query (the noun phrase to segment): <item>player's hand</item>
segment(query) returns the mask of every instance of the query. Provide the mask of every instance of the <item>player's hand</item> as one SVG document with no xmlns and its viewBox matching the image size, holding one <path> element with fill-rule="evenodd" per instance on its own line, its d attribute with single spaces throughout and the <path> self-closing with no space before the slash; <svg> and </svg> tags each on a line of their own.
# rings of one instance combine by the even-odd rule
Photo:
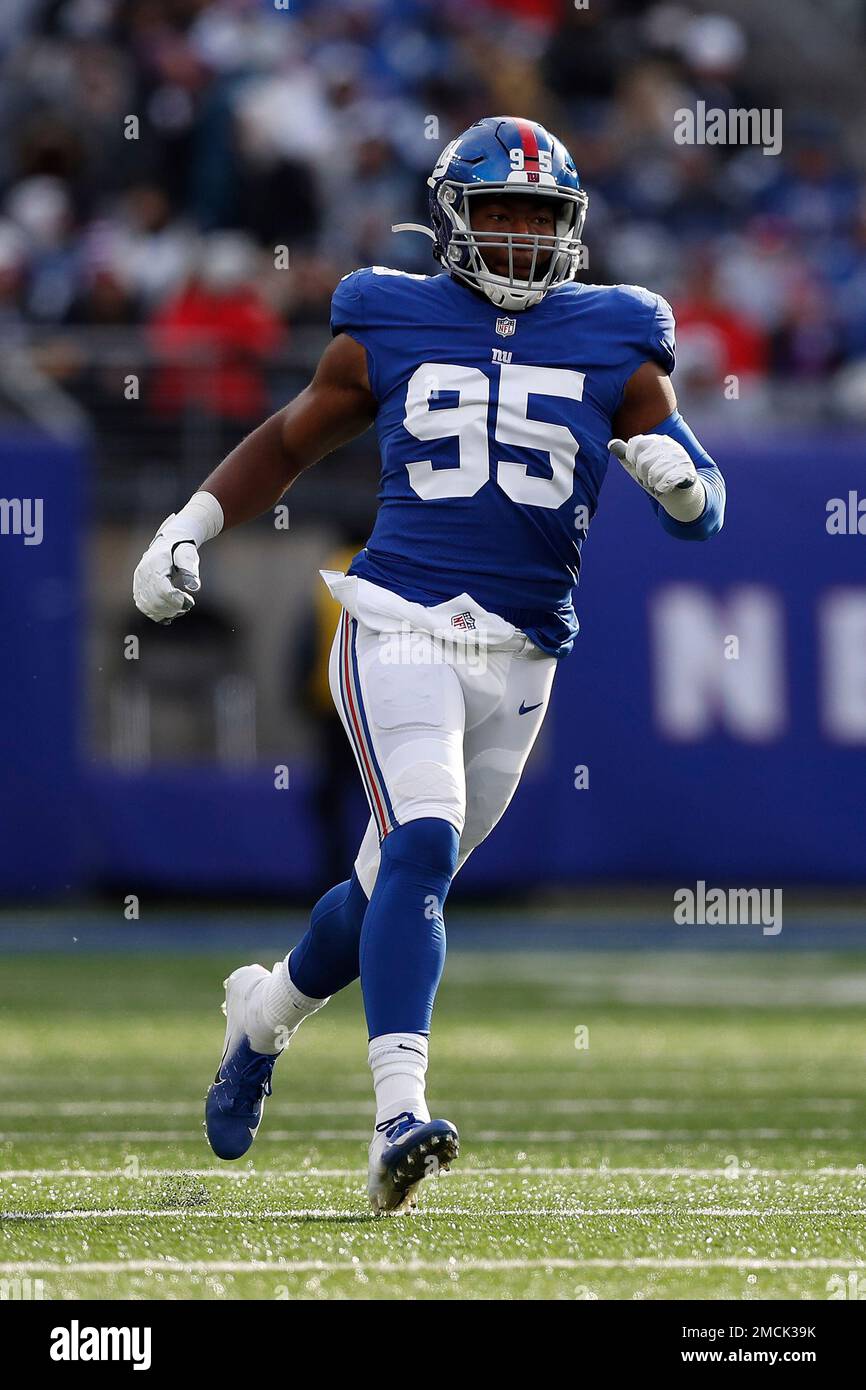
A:
<svg viewBox="0 0 866 1390">
<path fill-rule="evenodd" d="M 668 436 L 652 434 L 633 435 L 627 443 L 618 439 L 611 439 L 608 444 L 608 450 L 617 457 L 631 477 L 653 496 L 660 497 L 676 489 L 689 487 L 697 480 L 697 471 L 691 458 L 683 446 Z"/>
<path fill-rule="evenodd" d="M 182 534 L 184 528 L 177 526 L 174 513 L 165 520 L 135 570 L 133 581 L 133 595 L 136 606 L 146 616 L 157 623 L 169 624 L 177 617 L 191 610 L 195 602 L 193 596 L 201 587 L 198 550 L 194 542 Z"/>
</svg>

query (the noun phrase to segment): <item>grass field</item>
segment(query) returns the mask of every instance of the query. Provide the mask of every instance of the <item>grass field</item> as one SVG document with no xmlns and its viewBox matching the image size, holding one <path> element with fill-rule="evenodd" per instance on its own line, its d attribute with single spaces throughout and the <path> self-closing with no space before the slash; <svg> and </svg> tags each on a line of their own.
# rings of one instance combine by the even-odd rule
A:
<svg viewBox="0 0 866 1390">
<path fill-rule="evenodd" d="M 209 1153 L 201 1128 L 202 1097 L 222 1049 L 221 980 L 230 967 L 261 954 L 246 947 L 231 955 L 13 955 L 2 958 L 2 1243 L 0 1278 L 41 1278 L 46 1298 L 414 1298 L 823 1299 L 866 1286 L 866 1171 L 863 1004 L 866 997 L 866 955 L 758 949 L 744 953 L 452 952 L 437 1007 L 429 1082 L 431 1108 L 460 1126 L 464 1153 L 451 1174 L 426 1183 L 418 1215 L 374 1221 L 365 1203 L 364 1166 L 372 1116 L 360 995 L 355 985 L 303 1028 L 275 1072 L 275 1092 L 250 1159 L 223 1165 Z"/>
</svg>

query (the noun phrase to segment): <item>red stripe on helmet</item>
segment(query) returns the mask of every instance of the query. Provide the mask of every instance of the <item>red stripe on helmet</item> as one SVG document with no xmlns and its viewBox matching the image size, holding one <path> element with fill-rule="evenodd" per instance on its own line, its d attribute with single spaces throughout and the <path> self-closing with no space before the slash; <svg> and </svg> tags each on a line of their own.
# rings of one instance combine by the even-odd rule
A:
<svg viewBox="0 0 866 1390">
<path fill-rule="evenodd" d="M 533 123 L 520 118 L 515 118 L 515 123 L 520 137 L 524 155 L 524 164 L 532 162 L 537 166 L 539 161 L 539 146 Z"/>
</svg>

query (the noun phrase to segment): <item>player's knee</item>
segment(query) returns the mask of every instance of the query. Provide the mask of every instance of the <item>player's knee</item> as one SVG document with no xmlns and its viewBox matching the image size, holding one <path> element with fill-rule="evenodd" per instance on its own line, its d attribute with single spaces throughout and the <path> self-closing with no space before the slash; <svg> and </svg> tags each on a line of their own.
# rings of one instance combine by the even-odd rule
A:
<svg viewBox="0 0 866 1390">
<path fill-rule="evenodd" d="M 315 904 L 310 914 L 310 925 L 313 930 L 320 931 L 323 936 L 352 931 L 357 935 L 360 931 L 368 899 L 354 869 L 351 877 L 327 891 Z"/>
<path fill-rule="evenodd" d="M 475 758 L 467 769 L 467 795 L 466 816 L 463 838 L 473 846 L 481 843 L 499 821 L 513 796 L 519 782 L 523 764 L 519 756 L 507 750 L 489 750 Z"/>
<path fill-rule="evenodd" d="M 397 826 L 383 839 L 381 849 L 382 859 L 393 862 L 409 863 L 427 872 L 442 876 L 450 881 L 455 871 L 459 845 L 459 833 L 449 821 L 435 817 L 423 817 Z"/>
<path fill-rule="evenodd" d="M 465 784 L 461 768 L 454 767 L 436 747 L 419 756 L 420 750 L 414 750 L 411 760 L 402 765 L 399 757 L 393 758 L 385 769 L 385 778 L 401 822 L 426 816 L 438 817 L 462 826 L 465 814 Z"/>
</svg>

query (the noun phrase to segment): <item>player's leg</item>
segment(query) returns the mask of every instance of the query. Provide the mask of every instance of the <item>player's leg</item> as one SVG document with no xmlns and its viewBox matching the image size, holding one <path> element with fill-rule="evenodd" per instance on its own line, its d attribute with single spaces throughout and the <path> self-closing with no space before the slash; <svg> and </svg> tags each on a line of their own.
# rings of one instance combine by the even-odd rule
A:
<svg viewBox="0 0 866 1390">
<path fill-rule="evenodd" d="M 222 1159 L 240 1158 L 251 1146 L 261 1121 L 265 1099 L 270 1093 L 273 1065 L 305 1019 L 322 1008 L 333 994 L 358 977 L 360 934 L 369 899 L 353 869 L 350 878 L 327 891 L 314 906 L 306 934 L 284 960 L 276 962 L 271 972 L 257 964 L 240 967 L 225 980 L 226 1030 L 223 1057 L 206 1099 L 205 1130 L 212 1148 Z M 337 699 L 340 633 L 338 628 L 331 653 L 331 685 Z"/>
<path fill-rule="evenodd" d="M 359 956 L 361 932 L 375 876 L 359 878 L 357 862 L 348 880 L 334 886 L 315 904 L 307 933 L 285 960 L 286 971 L 293 986 L 309 998 L 325 1000 L 358 978 L 360 971 Z M 331 646 L 329 665 L 329 682 L 333 700 L 356 761 L 371 808 L 371 817 L 361 848 L 371 842 L 378 847 L 376 792 L 371 789 L 361 743 L 355 733 L 356 704 L 352 701 L 347 674 L 351 620 L 344 609 Z"/>
<path fill-rule="evenodd" d="M 360 941 L 361 982 L 370 1040 L 369 1055 L 376 1095 L 376 1132 L 371 1146 L 369 1191 L 375 1210 L 402 1210 L 413 1203 L 416 1183 L 430 1171 L 433 1157 L 441 1167 L 457 1154 L 457 1133 L 447 1121 L 430 1119 L 425 1097 L 428 1036 L 433 1003 L 443 967 L 445 947 L 444 906 L 455 865 L 464 814 L 463 739 L 464 708 L 460 682 L 449 664 L 438 659 L 429 635 L 413 631 L 411 645 L 396 652 L 391 638 L 348 618 L 344 622 L 340 694 L 349 734 L 355 745 L 379 839 L 375 876 L 363 846 L 355 867 L 362 884 L 371 892 Z"/>
<path fill-rule="evenodd" d="M 464 694 L 465 726 L 463 745 L 466 809 L 455 874 L 502 817 L 517 788 L 530 753 L 540 731 L 547 710 L 552 683 L 558 666 L 556 659 L 545 655 L 529 658 L 511 653 L 487 652 L 482 674 L 465 665 L 457 665 Z M 372 816 L 356 858 L 353 871 L 369 896 L 372 892 L 380 865 L 380 844 Z"/>
<path fill-rule="evenodd" d="M 406 1210 L 415 1205 L 415 1190 L 422 1178 L 450 1164 L 459 1149 L 456 1128 L 445 1119 L 431 1119 L 425 1095 L 431 1015 L 445 957 L 444 905 L 456 863 L 459 835 L 451 821 L 433 816 L 414 819 L 391 830 L 381 844 L 381 864 L 362 931 L 361 976 L 369 1038 L 369 1056 L 376 1097 L 376 1125 L 370 1152 L 368 1191 L 375 1212 Z"/>
<path fill-rule="evenodd" d="M 462 867 L 469 855 L 488 835 L 501 818 L 515 793 L 528 758 L 543 723 L 557 666 L 557 658 L 545 656 L 529 658 L 510 653 L 490 652 L 488 656 L 488 669 L 482 677 L 470 675 L 463 679 L 467 716 L 464 750 L 466 789 L 466 816 L 455 873 Z"/>
<path fill-rule="evenodd" d="M 354 871 L 350 879 L 328 891 L 315 905 L 307 933 L 286 959 L 276 962 L 271 972 L 258 964 L 242 966 L 225 980 L 226 1034 L 222 1061 L 207 1096 L 205 1130 L 213 1151 L 225 1159 L 241 1157 L 249 1148 L 260 1125 L 265 1098 L 270 1094 L 272 1070 L 276 1060 L 292 1040 L 301 1023 L 324 1006 L 332 994 L 357 978 L 360 931 L 368 901 Z"/>
</svg>

